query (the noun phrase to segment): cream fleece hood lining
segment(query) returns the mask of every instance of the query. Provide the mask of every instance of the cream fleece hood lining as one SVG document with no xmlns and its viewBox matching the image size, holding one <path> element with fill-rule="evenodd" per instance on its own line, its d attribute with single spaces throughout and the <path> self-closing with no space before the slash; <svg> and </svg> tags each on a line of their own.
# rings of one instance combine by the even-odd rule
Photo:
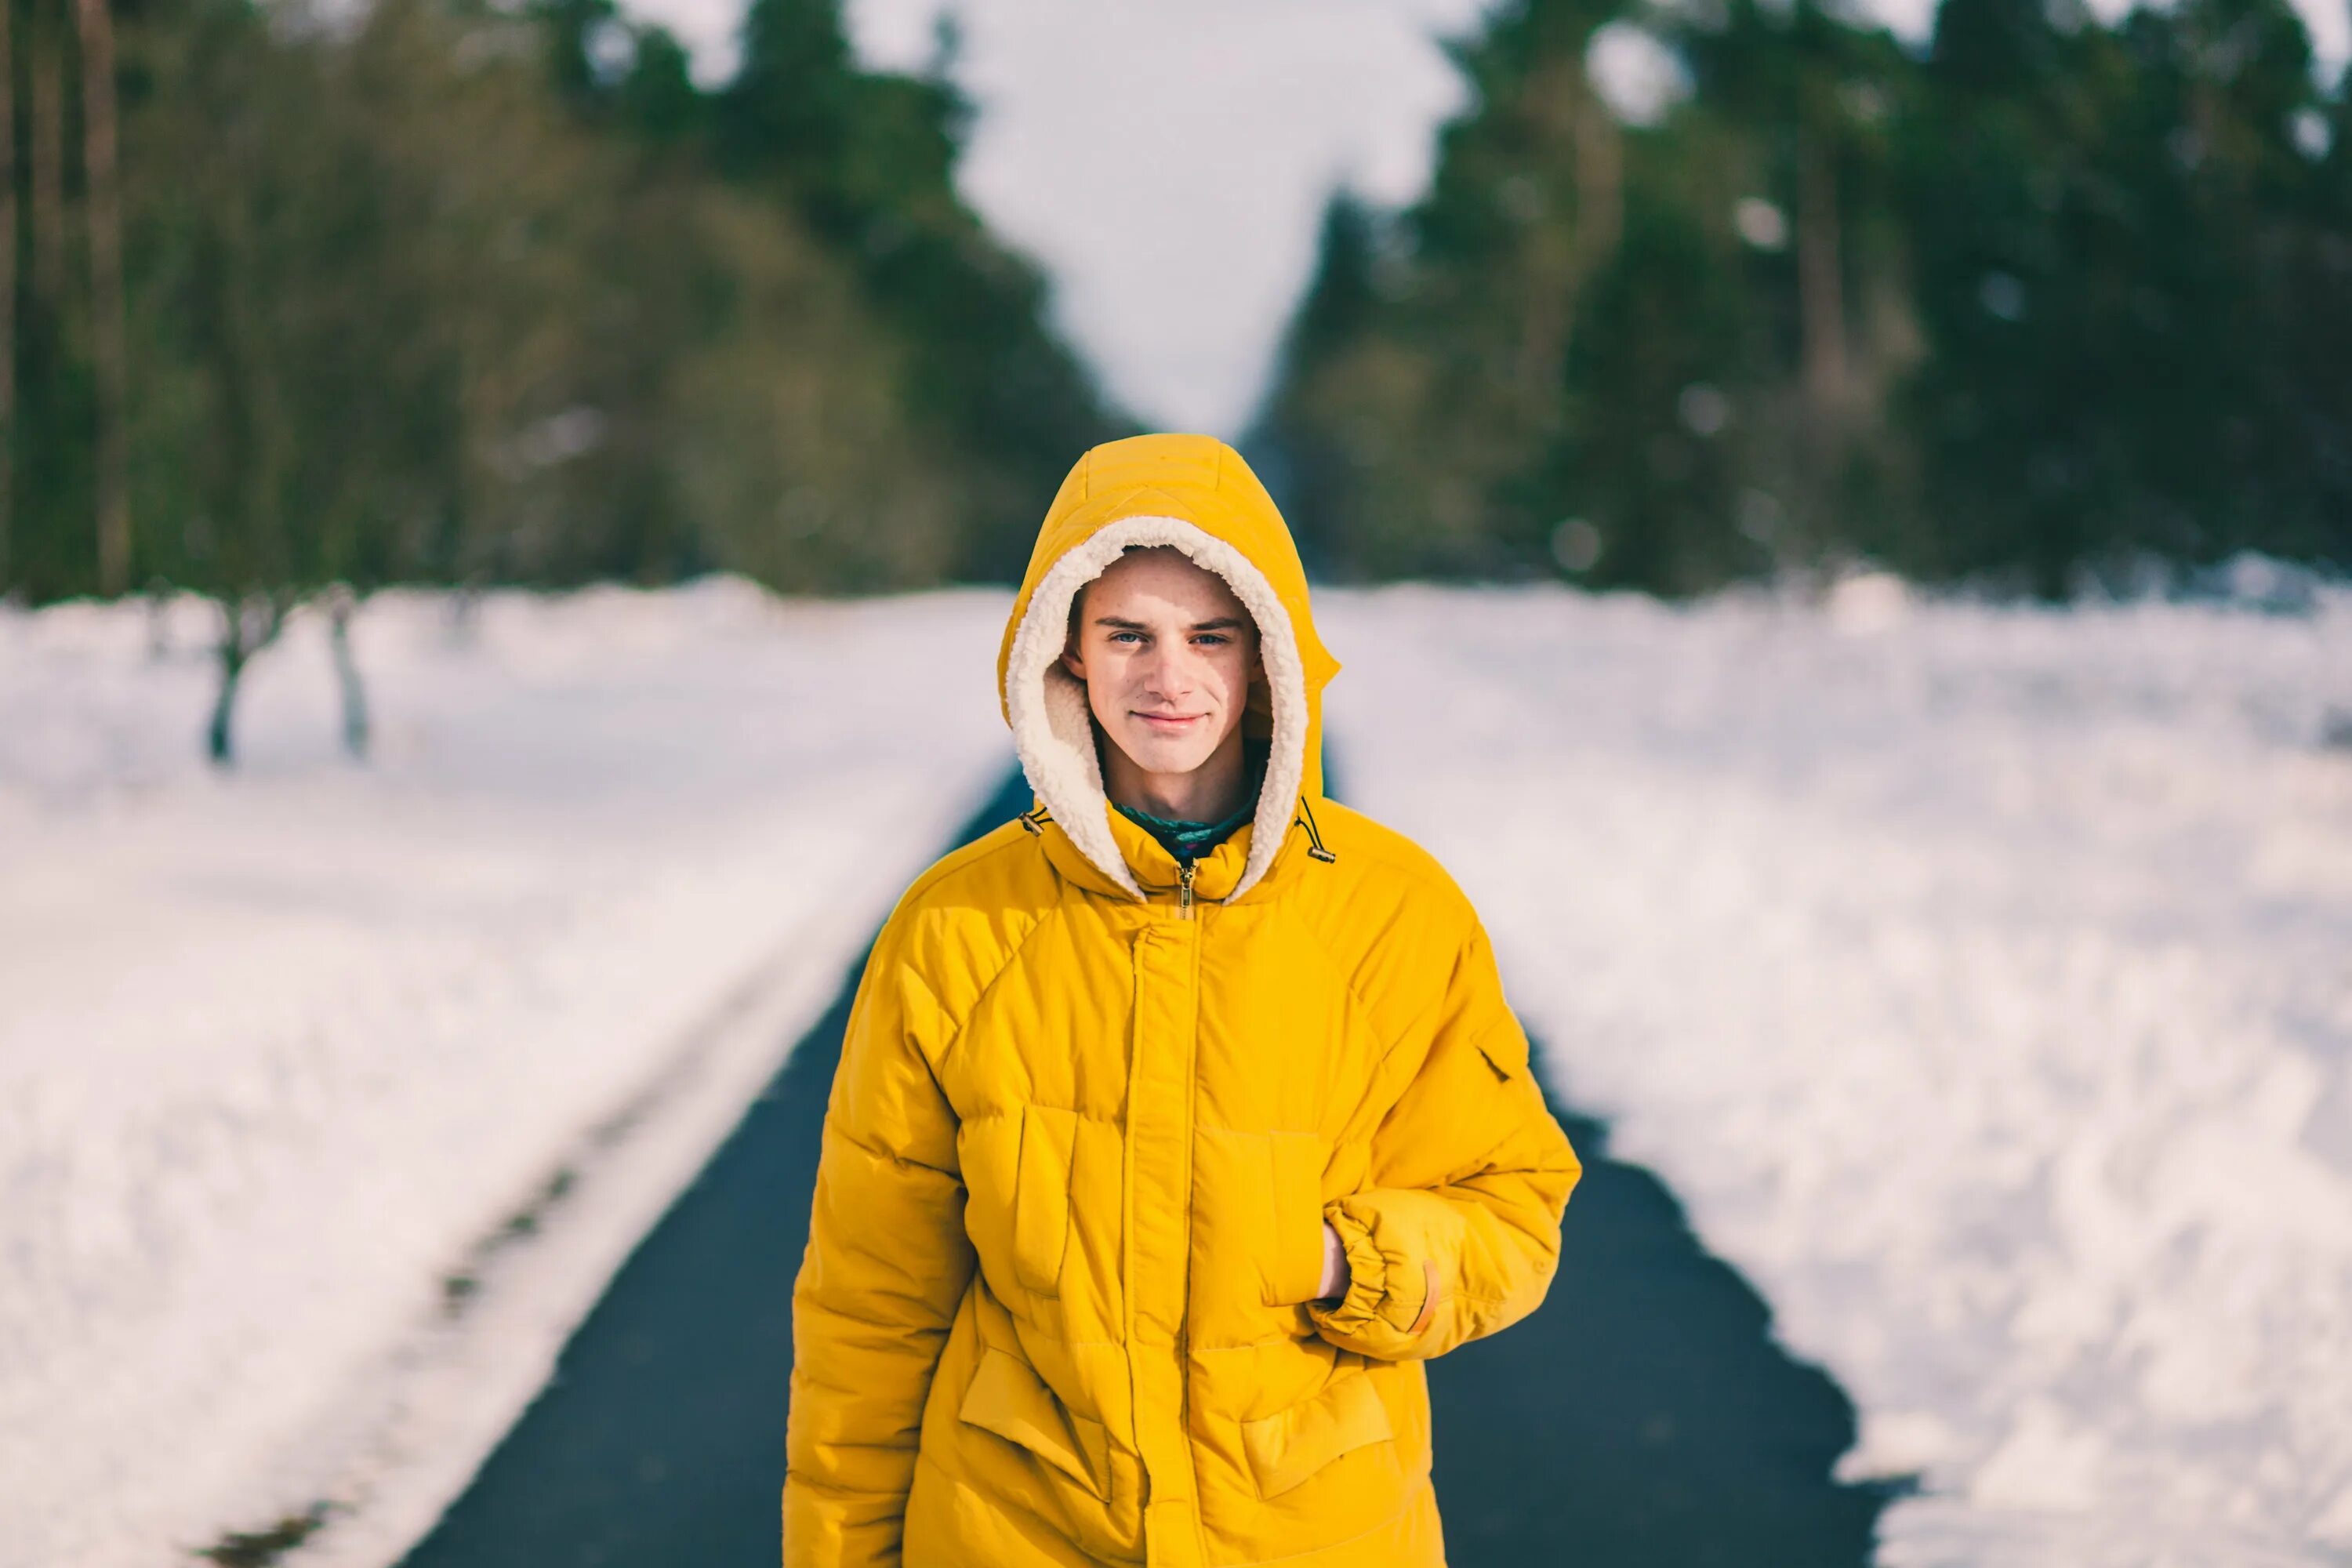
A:
<svg viewBox="0 0 2352 1568">
<path fill-rule="evenodd" d="M 1296 632 L 1277 595 L 1261 571 L 1243 552 L 1184 519 L 1133 515 L 1108 525 L 1058 558 L 1038 583 L 1014 637 L 1006 668 L 1006 703 L 1019 758 L 1032 789 L 1087 859 L 1139 901 L 1145 897 L 1113 838 L 1086 689 L 1059 662 L 1066 644 L 1068 614 L 1077 593 L 1129 548 L 1171 546 L 1225 581 L 1256 624 L 1274 715 L 1271 749 L 1254 817 L 1249 858 L 1226 903 L 1241 898 L 1264 876 L 1286 836 L 1304 776 L 1307 707 L 1304 669 Z"/>
</svg>

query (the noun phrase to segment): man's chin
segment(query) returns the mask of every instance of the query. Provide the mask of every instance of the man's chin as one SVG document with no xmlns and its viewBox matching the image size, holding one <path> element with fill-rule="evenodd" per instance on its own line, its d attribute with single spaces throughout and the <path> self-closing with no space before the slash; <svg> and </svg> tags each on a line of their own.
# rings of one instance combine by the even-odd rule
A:
<svg viewBox="0 0 2352 1568">
<path fill-rule="evenodd" d="M 1155 736 L 1131 737 L 1122 742 L 1121 750 L 1139 771 L 1157 776 L 1182 776 L 1195 772 L 1208 761 L 1215 749 Z"/>
</svg>

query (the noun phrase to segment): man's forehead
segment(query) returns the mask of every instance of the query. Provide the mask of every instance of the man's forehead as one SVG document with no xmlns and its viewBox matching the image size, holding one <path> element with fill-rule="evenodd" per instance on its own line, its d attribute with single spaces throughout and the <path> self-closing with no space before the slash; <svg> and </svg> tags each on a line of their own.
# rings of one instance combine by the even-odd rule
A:
<svg viewBox="0 0 2352 1568">
<path fill-rule="evenodd" d="M 1171 546 L 1129 551 L 1110 563 L 1093 585 L 1097 592 L 1089 594 L 1087 609 L 1090 616 L 1105 609 L 1105 601 L 1115 595 L 1169 598 L 1180 605 L 1213 605 L 1219 614 L 1239 615 L 1241 604 L 1224 577 L 1197 563 Z"/>
</svg>

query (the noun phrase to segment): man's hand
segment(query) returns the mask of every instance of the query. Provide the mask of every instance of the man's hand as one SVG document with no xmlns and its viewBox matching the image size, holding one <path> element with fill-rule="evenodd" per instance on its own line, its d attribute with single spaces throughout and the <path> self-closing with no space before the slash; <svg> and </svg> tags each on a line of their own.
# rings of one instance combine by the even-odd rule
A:
<svg viewBox="0 0 2352 1568">
<path fill-rule="evenodd" d="M 1351 1280 L 1351 1273 L 1342 1240 L 1334 1227 L 1327 1220 L 1323 1225 L 1323 1267 L 1318 1293 L 1318 1300 L 1335 1300 L 1346 1294 Z"/>
</svg>

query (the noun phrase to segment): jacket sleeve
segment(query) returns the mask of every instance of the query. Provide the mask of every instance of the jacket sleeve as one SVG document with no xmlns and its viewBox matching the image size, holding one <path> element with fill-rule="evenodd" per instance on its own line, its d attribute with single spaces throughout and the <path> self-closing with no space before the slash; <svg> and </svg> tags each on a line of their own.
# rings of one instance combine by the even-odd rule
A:
<svg viewBox="0 0 2352 1568">
<path fill-rule="evenodd" d="M 1322 1337 L 1341 1348 L 1382 1360 L 1427 1359 L 1517 1321 L 1540 1304 L 1558 1263 L 1560 1217 L 1581 1169 L 1564 1132 L 1547 1108 L 1530 1070 L 1527 1038 L 1504 999 L 1490 945 L 1482 929 L 1474 931 L 1454 959 L 1429 1048 L 1374 1135 L 1367 1186 L 1325 1205 L 1325 1214 L 1348 1252 L 1350 1280 L 1342 1298 L 1309 1308 Z"/>
<path fill-rule="evenodd" d="M 825 1117 L 808 1243 L 793 1294 L 793 1353 L 782 1515 L 786 1568 L 872 1568 L 898 1564 L 925 1398 L 972 1268 L 957 1152 L 957 1121 L 931 1070 L 922 1042 L 945 1037 L 944 1018 L 896 929 L 887 929 L 867 963 L 852 1009 Z"/>
</svg>

